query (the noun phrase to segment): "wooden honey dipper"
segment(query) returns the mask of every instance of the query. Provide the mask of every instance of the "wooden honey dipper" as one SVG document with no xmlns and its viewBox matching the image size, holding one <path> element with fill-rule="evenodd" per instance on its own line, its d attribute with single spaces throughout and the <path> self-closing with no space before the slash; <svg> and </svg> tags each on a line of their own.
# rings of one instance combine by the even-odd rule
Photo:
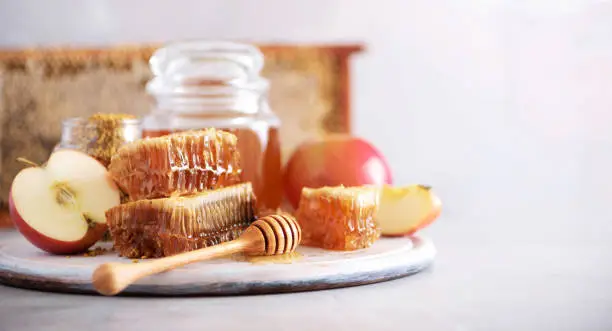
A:
<svg viewBox="0 0 612 331">
<path fill-rule="evenodd" d="M 300 242 L 302 237 L 301 228 L 293 216 L 286 214 L 270 215 L 258 219 L 249 226 L 238 239 L 213 246 L 175 255 L 136 264 L 130 263 L 106 263 L 99 266 L 94 272 L 92 278 L 94 288 L 103 295 L 115 295 L 140 278 L 176 268 L 190 263 L 202 261 L 238 253 L 253 256 L 286 254 L 294 251 Z"/>
</svg>

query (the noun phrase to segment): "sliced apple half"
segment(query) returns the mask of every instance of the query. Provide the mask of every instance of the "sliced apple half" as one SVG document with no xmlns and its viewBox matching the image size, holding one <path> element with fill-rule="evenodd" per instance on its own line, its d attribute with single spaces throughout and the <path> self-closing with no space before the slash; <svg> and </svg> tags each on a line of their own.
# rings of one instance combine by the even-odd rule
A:
<svg viewBox="0 0 612 331">
<path fill-rule="evenodd" d="M 380 193 L 379 210 L 377 218 L 381 227 L 382 236 L 399 236 L 410 235 L 430 224 L 440 215 L 442 205 L 440 199 L 433 193 L 429 187 L 422 185 L 411 185 L 404 187 L 397 187 L 385 186 L 381 188 Z"/>
<path fill-rule="evenodd" d="M 41 167 L 35 166 L 24 169 L 17 174 L 12 184 L 9 199 L 9 210 L 12 221 L 23 235 L 33 244 L 41 249 L 54 254 L 71 254 L 85 251 L 103 237 L 107 227 L 105 217 L 106 210 L 120 203 L 120 192 L 103 165 L 93 158 L 84 153 L 72 150 L 58 150 L 51 155 L 45 166 Z"/>
</svg>

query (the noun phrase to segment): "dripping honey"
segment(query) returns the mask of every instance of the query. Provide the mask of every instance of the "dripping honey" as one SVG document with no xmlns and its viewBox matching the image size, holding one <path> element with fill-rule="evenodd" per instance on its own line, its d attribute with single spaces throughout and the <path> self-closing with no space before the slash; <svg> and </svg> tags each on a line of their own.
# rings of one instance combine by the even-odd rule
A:
<svg viewBox="0 0 612 331">
<path fill-rule="evenodd" d="M 282 194 L 281 154 L 278 128 L 270 127 L 263 130 L 259 130 L 252 128 L 236 128 L 232 129 L 224 128 L 218 128 L 232 133 L 236 135 L 238 139 L 238 147 L 241 157 L 241 166 L 243 170 L 242 177 L 243 182 L 250 181 L 253 185 L 254 191 L 257 197 L 257 204 L 260 209 L 275 209 L 281 206 Z M 143 129 L 143 137 L 157 137 L 180 131 L 181 130 L 157 130 Z"/>
<path fill-rule="evenodd" d="M 249 262 L 255 264 L 290 264 L 300 260 L 303 258 L 303 255 L 297 252 L 286 253 L 286 254 L 267 256 L 253 256 L 237 255 L 233 256 L 234 260 L 242 262 Z"/>
</svg>

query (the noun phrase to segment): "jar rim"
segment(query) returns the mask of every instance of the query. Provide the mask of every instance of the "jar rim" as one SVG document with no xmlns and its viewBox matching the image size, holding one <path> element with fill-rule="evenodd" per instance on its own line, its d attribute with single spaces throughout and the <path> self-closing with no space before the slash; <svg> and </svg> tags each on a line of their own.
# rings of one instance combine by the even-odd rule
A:
<svg viewBox="0 0 612 331">
<path fill-rule="evenodd" d="M 162 79 L 155 77 L 146 84 L 145 90 L 148 94 L 153 96 L 164 95 L 199 95 L 203 96 L 218 95 L 229 95 L 248 91 L 259 94 L 264 94 L 268 92 L 269 88 L 269 82 L 265 79 L 254 80 L 246 83 L 241 82 L 236 84 L 229 83 L 225 84 L 197 85 L 168 84 Z"/>
</svg>

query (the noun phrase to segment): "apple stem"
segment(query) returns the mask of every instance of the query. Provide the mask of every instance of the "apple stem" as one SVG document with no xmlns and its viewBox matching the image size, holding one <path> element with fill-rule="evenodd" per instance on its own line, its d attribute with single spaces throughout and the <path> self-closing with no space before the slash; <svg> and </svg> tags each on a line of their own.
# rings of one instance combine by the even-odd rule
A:
<svg viewBox="0 0 612 331">
<path fill-rule="evenodd" d="M 34 162 L 22 157 L 18 157 L 16 160 L 28 166 L 33 167 L 39 167 L 40 165 Z"/>
<path fill-rule="evenodd" d="M 419 184 L 421 185 L 417 185 L 423 189 L 427 190 L 428 191 L 433 187 L 426 185 Z"/>
<path fill-rule="evenodd" d="M 94 228 L 96 225 L 94 221 L 89 217 L 87 215 L 83 214 L 84 217 L 86 222 L 87 222 L 89 228 Z"/>
</svg>

